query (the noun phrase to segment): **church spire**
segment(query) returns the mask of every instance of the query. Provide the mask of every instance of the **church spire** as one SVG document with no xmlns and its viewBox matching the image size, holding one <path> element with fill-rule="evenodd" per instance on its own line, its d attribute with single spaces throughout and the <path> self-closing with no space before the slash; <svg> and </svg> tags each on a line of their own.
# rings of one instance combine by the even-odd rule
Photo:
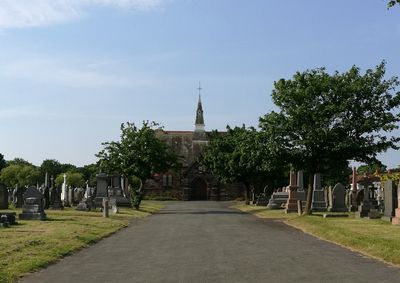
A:
<svg viewBox="0 0 400 283">
<path fill-rule="evenodd" d="M 196 121 L 195 119 L 196 130 L 204 130 L 204 122 L 203 111 L 201 99 L 201 90 L 202 90 L 200 82 L 199 83 L 199 88 L 198 86 L 199 93 L 199 97 L 197 109 L 196 114 Z"/>
</svg>

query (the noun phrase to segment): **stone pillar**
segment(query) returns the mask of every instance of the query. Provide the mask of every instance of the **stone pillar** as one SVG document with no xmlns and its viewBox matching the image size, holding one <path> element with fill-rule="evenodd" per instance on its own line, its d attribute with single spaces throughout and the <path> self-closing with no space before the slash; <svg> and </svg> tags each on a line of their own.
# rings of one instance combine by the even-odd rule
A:
<svg viewBox="0 0 400 283">
<path fill-rule="evenodd" d="M 353 212 L 357 211 L 357 182 L 356 177 L 357 179 L 356 171 L 356 167 L 353 167 L 352 170 L 352 186 L 350 194 L 350 205 L 349 209 L 352 213 Z"/>
<path fill-rule="evenodd" d="M 384 189 L 383 191 L 384 195 L 384 215 L 382 219 L 390 222 L 395 215 L 395 210 L 397 202 L 397 196 L 396 191 L 394 187 L 393 181 L 390 179 L 386 181 L 385 180 L 382 184 Z"/>
<path fill-rule="evenodd" d="M 103 217 L 108 218 L 109 216 L 109 202 L 108 198 L 104 197 L 106 198 L 103 198 Z"/>
<path fill-rule="evenodd" d="M 396 225 L 400 225 L 400 181 L 397 189 L 397 208 L 395 210 L 395 216 L 396 217 L 392 218 L 392 224 Z"/>
<path fill-rule="evenodd" d="M 326 211 L 327 207 L 325 200 L 325 194 L 321 184 L 321 177 L 320 173 L 316 173 L 314 176 L 313 189 L 312 205 L 311 207 L 312 211 Z"/>
<path fill-rule="evenodd" d="M 296 213 L 298 212 L 297 201 L 297 176 L 296 172 L 292 171 L 290 171 L 290 180 L 288 190 L 289 196 L 287 201 L 286 206 L 285 212 L 288 213 L 292 213 L 292 212 Z"/>
<path fill-rule="evenodd" d="M 68 196 L 67 195 L 67 184 L 66 180 L 67 176 L 65 173 L 63 176 L 64 180 L 62 186 L 61 197 L 61 201 L 62 201 L 64 205 L 66 205 Z"/>
</svg>

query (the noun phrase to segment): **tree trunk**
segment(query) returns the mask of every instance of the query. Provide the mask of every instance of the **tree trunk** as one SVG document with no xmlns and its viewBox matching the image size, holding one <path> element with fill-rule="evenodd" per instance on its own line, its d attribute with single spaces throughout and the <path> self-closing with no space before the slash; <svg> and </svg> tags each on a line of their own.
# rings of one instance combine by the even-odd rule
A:
<svg viewBox="0 0 400 283">
<path fill-rule="evenodd" d="M 311 207 L 313 191 L 314 187 L 313 189 L 314 174 L 310 172 L 309 175 L 310 173 L 308 180 L 308 188 L 307 195 L 306 204 L 304 212 L 305 215 L 311 215 L 312 213 Z"/>
</svg>

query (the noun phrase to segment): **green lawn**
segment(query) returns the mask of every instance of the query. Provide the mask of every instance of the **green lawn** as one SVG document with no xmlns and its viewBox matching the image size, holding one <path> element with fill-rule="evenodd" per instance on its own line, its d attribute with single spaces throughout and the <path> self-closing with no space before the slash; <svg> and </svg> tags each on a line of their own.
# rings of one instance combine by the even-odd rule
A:
<svg viewBox="0 0 400 283">
<path fill-rule="evenodd" d="M 119 213 L 115 215 L 110 214 L 110 218 L 103 218 L 101 212 L 79 212 L 69 207 L 62 211 L 56 211 L 46 210 L 48 221 L 26 221 L 18 220 L 19 224 L 8 228 L 0 228 L 0 282 L 12 282 L 17 280 L 19 276 L 42 268 L 62 257 L 72 253 L 111 234 L 128 225 L 130 220 L 134 218 L 139 218 L 147 216 L 163 207 L 162 202 L 148 201 L 143 201 L 139 212 L 130 208 L 121 208 Z M 20 210 L 8 210 L 16 212 L 20 214 Z"/>
<path fill-rule="evenodd" d="M 271 218 L 280 219 L 289 225 L 293 226 L 319 238 L 330 241 L 365 254 L 385 261 L 392 264 L 400 265 L 400 226 L 396 226 L 382 220 L 377 220 L 361 219 L 355 218 L 354 213 L 349 213 L 349 218 L 323 218 L 317 215 L 305 216 L 299 216 L 296 214 L 287 214 L 282 210 L 267 210 L 263 207 L 249 206 L 238 204 L 233 207 L 243 211 L 254 214 L 262 218 Z"/>
</svg>

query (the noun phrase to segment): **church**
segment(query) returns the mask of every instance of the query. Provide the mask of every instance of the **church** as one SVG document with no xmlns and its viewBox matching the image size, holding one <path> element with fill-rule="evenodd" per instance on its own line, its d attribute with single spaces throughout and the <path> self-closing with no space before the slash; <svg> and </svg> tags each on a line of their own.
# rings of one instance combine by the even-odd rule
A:
<svg viewBox="0 0 400 283">
<path fill-rule="evenodd" d="M 221 183 L 211 174 L 203 170 L 199 163 L 199 157 L 204 147 L 208 144 L 210 133 L 205 130 L 204 115 L 201 97 L 201 87 L 199 86 L 199 95 L 195 119 L 195 126 L 194 131 L 170 131 L 160 129 L 156 131 L 157 137 L 166 142 L 177 155 L 181 157 L 182 169 L 178 172 L 171 171 L 163 174 L 158 174 L 146 182 L 144 186 L 145 195 L 162 196 L 171 196 L 175 199 L 184 200 L 212 200 L 219 201 L 240 199 L 243 196 L 244 186 L 238 183 L 234 184 L 225 184 Z"/>
</svg>

